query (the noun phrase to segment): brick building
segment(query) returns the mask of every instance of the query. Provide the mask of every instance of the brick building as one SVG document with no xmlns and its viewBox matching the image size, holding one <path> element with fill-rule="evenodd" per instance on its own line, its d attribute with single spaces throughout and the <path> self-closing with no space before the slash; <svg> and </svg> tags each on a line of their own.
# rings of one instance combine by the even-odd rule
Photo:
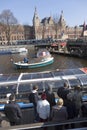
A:
<svg viewBox="0 0 87 130">
<path fill-rule="evenodd" d="M 83 26 L 79 27 L 78 26 L 72 27 L 67 26 L 67 24 L 64 18 L 64 15 L 62 10 L 59 18 L 59 20 L 56 16 L 56 19 L 51 16 L 50 17 L 46 17 L 41 20 L 40 19 L 37 12 L 37 9 L 35 8 L 33 19 L 33 24 L 32 26 L 26 25 L 18 25 L 18 28 L 11 34 L 10 41 L 12 43 L 16 42 L 18 40 L 22 40 L 37 39 L 44 39 L 48 38 L 59 39 L 76 38 L 80 37 L 83 35 L 81 34 L 85 34 L 87 33 L 83 33 Z M 4 32 L 1 31 L 2 29 L 0 29 L 0 40 L 0 44 L 7 44 L 6 36 Z M 0 27 L 1 28 L 1 25 Z"/>
<path fill-rule="evenodd" d="M 81 36 L 82 35 L 83 27 L 77 27 L 79 26 L 71 27 L 67 26 L 66 22 L 64 18 L 63 11 L 61 11 L 60 17 L 57 22 L 54 17 L 54 19 L 53 20 L 52 16 L 48 17 L 46 17 L 41 20 L 40 19 L 37 12 L 37 11 L 36 7 L 35 10 L 33 20 L 33 26 L 35 35 L 35 39 L 39 39 L 50 38 L 50 37 L 55 39 L 56 37 L 57 39 L 64 38 L 62 39 L 71 38 L 77 38 Z"/>
</svg>

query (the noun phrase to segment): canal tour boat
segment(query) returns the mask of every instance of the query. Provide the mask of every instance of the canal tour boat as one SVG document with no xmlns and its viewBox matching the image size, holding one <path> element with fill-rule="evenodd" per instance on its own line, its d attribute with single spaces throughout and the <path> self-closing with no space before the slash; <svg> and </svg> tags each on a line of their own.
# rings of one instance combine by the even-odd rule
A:
<svg viewBox="0 0 87 130">
<path fill-rule="evenodd" d="M 33 58 L 30 60 L 27 59 L 29 58 L 24 58 L 24 60 L 22 61 L 15 62 L 13 61 L 14 66 L 18 69 L 23 69 L 34 68 L 46 66 L 52 64 L 54 61 L 54 57 L 51 56 L 50 52 L 45 49 L 42 49 L 38 51 L 36 57 L 37 58 Z"/>
<path fill-rule="evenodd" d="M 56 94 L 59 87 L 63 87 L 64 86 L 64 82 L 67 82 L 71 91 L 73 90 L 75 86 L 79 84 L 81 87 L 83 93 L 82 100 L 83 102 L 87 102 L 87 68 L 77 68 L 75 69 L 60 69 L 49 71 L 38 72 L 28 73 L 22 73 L 4 74 L 0 74 L 0 111 L 2 116 L 1 120 L 5 122 L 5 118 L 3 114 L 5 104 L 8 103 L 9 99 L 9 95 L 12 93 L 14 93 L 16 97 L 16 103 L 19 104 L 20 108 L 22 109 L 23 115 L 23 120 L 22 125 L 31 123 L 31 121 L 32 123 L 34 118 L 33 109 L 33 103 L 30 103 L 28 98 L 33 88 L 33 85 L 38 85 L 38 91 L 39 97 L 43 92 L 44 91 L 50 87 L 52 91 Z M 56 97 L 56 101 L 58 100 L 58 96 L 54 96 Z M 31 115 L 31 119 L 30 117 Z"/>
<path fill-rule="evenodd" d="M 1 48 L 0 49 L 0 54 L 14 54 L 23 53 L 27 53 L 28 51 L 26 48 L 22 47 L 9 47 L 3 48 L 5 47 Z"/>
<path fill-rule="evenodd" d="M 29 103 L 29 98 L 28 100 L 29 95 L 32 90 L 34 85 L 37 85 L 38 87 L 38 91 L 39 95 L 49 87 L 51 88 L 53 92 L 57 94 L 57 91 L 59 87 L 63 87 L 64 86 L 64 82 L 67 82 L 72 92 L 73 90 L 76 85 L 80 85 L 83 93 L 82 101 L 87 101 L 87 68 L 78 68 L 76 69 L 60 69 L 49 71 L 38 72 L 28 73 L 22 73 L 4 74 L 0 74 L 0 102 L 3 103 L 6 99 L 7 101 L 7 95 L 11 93 L 15 93 L 16 97 L 16 101 L 19 102 L 24 102 L 28 101 Z M 29 105 L 32 106 L 32 104 Z M 0 108 L 1 110 L 3 109 L 1 108 Z M 26 103 L 25 104 L 26 106 Z"/>
</svg>

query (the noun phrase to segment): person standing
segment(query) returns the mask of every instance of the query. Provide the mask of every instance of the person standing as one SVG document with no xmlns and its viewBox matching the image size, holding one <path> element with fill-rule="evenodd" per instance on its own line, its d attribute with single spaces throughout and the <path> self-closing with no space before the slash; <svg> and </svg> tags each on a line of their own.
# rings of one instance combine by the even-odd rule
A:
<svg viewBox="0 0 87 130">
<path fill-rule="evenodd" d="M 52 88 L 50 87 L 48 87 L 45 92 L 46 94 L 46 98 L 47 100 L 50 104 L 50 108 L 51 110 L 53 106 L 56 105 L 55 96 L 56 95 L 52 92 Z"/>
<path fill-rule="evenodd" d="M 82 86 L 78 85 L 76 86 L 75 86 L 73 94 L 73 97 L 72 97 L 76 107 L 76 117 L 78 117 L 79 116 L 82 103 L 82 94 L 81 87 Z"/>
<path fill-rule="evenodd" d="M 19 105 L 15 102 L 15 95 L 13 94 L 12 93 L 9 97 L 9 101 L 6 105 L 5 103 L 4 112 L 6 116 L 10 122 L 11 127 L 12 126 L 16 125 L 20 125 L 22 120 L 22 112 Z"/>
<path fill-rule="evenodd" d="M 67 94 L 69 94 L 70 90 L 68 83 L 69 82 L 64 82 L 64 86 L 63 87 L 59 87 L 57 93 L 58 97 L 62 98 L 65 105 L 65 103 L 67 98 Z"/>
<path fill-rule="evenodd" d="M 40 121 L 43 122 L 47 122 L 50 116 L 50 104 L 46 99 L 46 94 L 44 93 L 42 93 L 41 98 L 42 99 L 37 102 L 37 111 L 39 115 Z"/>
<path fill-rule="evenodd" d="M 66 121 L 68 119 L 68 115 L 67 110 L 65 106 L 63 106 L 63 99 L 61 98 L 59 98 L 56 105 L 52 108 L 52 111 L 51 115 L 52 121 L 58 122 L 62 121 Z M 60 126 L 55 126 L 55 130 L 59 130 L 57 129 L 62 130 L 63 128 L 63 126 L 59 125 Z"/>
<path fill-rule="evenodd" d="M 29 98 L 30 103 L 33 103 L 34 107 L 34 113 L 35 117 L 34 122 L 36 122 L 40 119 L 38 119 L 37 107 L 37 103 L 39 99 L 38 91 L 38 87 L 39 86 L 35 85 L 34 84 L 32 92 L 30 93 Z"/>
</svg>

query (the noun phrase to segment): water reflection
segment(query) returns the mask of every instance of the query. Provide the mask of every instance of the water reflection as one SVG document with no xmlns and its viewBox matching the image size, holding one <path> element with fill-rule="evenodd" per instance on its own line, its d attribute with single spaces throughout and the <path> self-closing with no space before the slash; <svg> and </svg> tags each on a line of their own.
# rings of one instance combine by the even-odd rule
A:
<svg viewBox="0 0 87 130">
<path fill-rule="evenodd" d="M 65 56 L 56 54 L 52 54 L 54 57 L 54 63 L 50 65 L 43 67 L 31 69 L 22 69 L 18 70 L 14 68 L 12 63 L 11 60 L 12 59 L 15 61 L 23 60 L 24 57 L 28 57 L 30 60 L 33 56 L 34 58 L 35 53 L 33 51 L 29 52 L 29 53 L 25 55 L 26 54 L 21 54 L 5 55 L 0 55 L 0 73 L 14 73 L 29 72 L 33 72 L 44 71 L 48 71 L 56 69 L 67 69 L 74 68 L 87 67 L 87 59 L 83 58 L 70 57 L 68 56 L 69 57 Z"/>
</svg>

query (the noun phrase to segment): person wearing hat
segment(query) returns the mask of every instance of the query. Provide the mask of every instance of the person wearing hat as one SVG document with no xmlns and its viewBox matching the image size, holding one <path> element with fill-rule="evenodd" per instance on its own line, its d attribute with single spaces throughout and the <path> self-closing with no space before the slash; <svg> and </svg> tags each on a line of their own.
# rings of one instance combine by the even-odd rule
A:
<svg viewBox="0 0 87 130">
<path fill-rule="evenodd" d="M 42 99 L 37 102 L 37 111 L 39 115 L 40 121 L 40 122 L 44 122 L 48 121 L 50 114 L 50 104 L 46 99 L 46 94 L 44 93 L 42 93 L 41 98 Z"/>
<path fill-rule="evenodd" d="M 9 121 L 11 126 L 17 125 L 21 124 L 22 116 L 22 112 L 19 105 L 15 102 L 15 95 L 13 94 L 12 93 L 9 97 L 9 101 L 6 105 L 5 103 L 4 112 Z"/>
</svg>

